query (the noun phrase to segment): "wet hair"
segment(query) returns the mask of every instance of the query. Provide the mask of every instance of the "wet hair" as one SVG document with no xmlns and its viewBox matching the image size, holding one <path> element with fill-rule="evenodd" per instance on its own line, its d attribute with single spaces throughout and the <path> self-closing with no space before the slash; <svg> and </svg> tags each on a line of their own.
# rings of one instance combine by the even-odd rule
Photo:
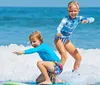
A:
<svg viewBox="0 0 100 85">
<path fill-rule="evenodd" d="M 69 2 L 68 5 L 68 10 L 73 6 L 71 5 L 75 5 L 79 11 L 79 3 L 73 0 L 74 1 Z"/>
<path fill-rule="evenodd" d="M 35 31 L 31 33 L 29 37 L 29 40 L 33 38 L 34 37 L 35 37 L 40 40 L 41 44 L 43 41 L 42 35 L 40 31 Z"/>
</svg>

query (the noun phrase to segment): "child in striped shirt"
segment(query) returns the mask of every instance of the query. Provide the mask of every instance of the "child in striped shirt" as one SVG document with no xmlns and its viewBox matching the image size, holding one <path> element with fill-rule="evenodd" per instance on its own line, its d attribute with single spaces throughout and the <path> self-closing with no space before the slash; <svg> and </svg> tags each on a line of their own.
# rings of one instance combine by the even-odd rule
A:
<svg viewBox="0 0 100 85">
<path fill-rule="evenodd" d="M 80 11 L 78 2 L 74 1 L 71 1 L 70 3 L 69 1 L 68 8 L 69 15 L 63 18 L 57 29 L 57 33 L 55 37 L 55 43 L 56 47 L 59 52 L 61 56 L 63 56 L 61 60 L 62 61 L 64 61 L 64 57 L 67 57 L 66 52 L 67 51 L 75 60 L 73 68 L 72 72 L 73 71 L 74 71 L 78 69 L 80 65 L 82 58 L 82 57 L 76 48 L 72 43 L 70 39 L 73 32 L 79 23 L 83 23 L 82 24 L 86 23 L 90 23 L 94 22 L 94 18 L 90 17 L 88 17 L 78 16 L 78 15 Z"/>
</svg>

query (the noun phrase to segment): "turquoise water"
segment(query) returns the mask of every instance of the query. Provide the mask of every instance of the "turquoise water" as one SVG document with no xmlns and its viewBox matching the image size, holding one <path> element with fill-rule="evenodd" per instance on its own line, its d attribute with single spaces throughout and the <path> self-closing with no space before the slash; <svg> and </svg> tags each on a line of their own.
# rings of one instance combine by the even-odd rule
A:
<svg viewBox="0 0 100 85">
<path fill-rule="evenodd" d="M 28 41 L 28 37 L 31 32 L 37 30 L 41 31 L 44 38 L 44 41 L 48 44 L 53 48 L 55 48 L 53 41 L 54 40 L 54 36 L 56 32 L 56 29 L 60 22 L 62 18 L 66 16 L 67 14 L 67 8 L 42 8 L 36 7 L 38 8 L 30 7 L 0 7 L 0 45 L 8 45 L 12 43 L 12 44 L 16 44 L 20 45 L 21 44 L 27 46 Z M 91 24 L 79 25 L 78 26 L 74 32 L 71 39 L 74 45 L 79 48 L 89 49 L 100 48 L 100 38 L 99 40 L 100 34 L 100 8 L 83 8 L 79 9 L 81 10 L 79 15 L 86 16 L 91 16 L 95 18 L 95 22 Z"/>
</svg>

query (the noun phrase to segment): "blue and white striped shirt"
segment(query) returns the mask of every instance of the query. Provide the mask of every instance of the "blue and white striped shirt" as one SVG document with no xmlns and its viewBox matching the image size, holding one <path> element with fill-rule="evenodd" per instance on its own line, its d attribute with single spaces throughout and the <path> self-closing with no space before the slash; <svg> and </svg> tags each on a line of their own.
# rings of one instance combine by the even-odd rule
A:
<svg viewBox="0 0 100 85">
<path fill-rule="evenodd" d="M 84 20 L 88 20 L 88 23 L 90 23 L 94 22 L 95 19 L 91 17 L 87 17 L 87 18 L 82 16 L 78 16 L 74 19 L 73 19 L 69 16 L 65 16 L 67 17 L 63 18 L 57 29 L 57 32 L 62 34 L 62 37 L 66 37 L 69 38 L 78 24 L 82 22 Z"/>
</svg>

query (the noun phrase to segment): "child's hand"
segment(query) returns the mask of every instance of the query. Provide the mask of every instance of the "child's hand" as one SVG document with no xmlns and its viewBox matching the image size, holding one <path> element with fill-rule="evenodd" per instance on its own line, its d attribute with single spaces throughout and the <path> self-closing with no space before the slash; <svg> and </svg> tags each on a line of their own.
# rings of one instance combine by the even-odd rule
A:
<svg viewBox="0 0 100 85">
<path fill-rule="evenodd" d="M 84 24 L 88 23 L 88 20 L 82 20 L 82 24 Z"/>
<path fill-rule="evenodd" d="M 58 37 L 63 35 L 61 33 L 57 33 L 56 36 L 58 36 Z"/>
<path fill-rule="evenodd" d="M 23 52 L 19 52 L 15 51 L 13 53 L 18 55 L 25 54 Z"/>
</svg>

